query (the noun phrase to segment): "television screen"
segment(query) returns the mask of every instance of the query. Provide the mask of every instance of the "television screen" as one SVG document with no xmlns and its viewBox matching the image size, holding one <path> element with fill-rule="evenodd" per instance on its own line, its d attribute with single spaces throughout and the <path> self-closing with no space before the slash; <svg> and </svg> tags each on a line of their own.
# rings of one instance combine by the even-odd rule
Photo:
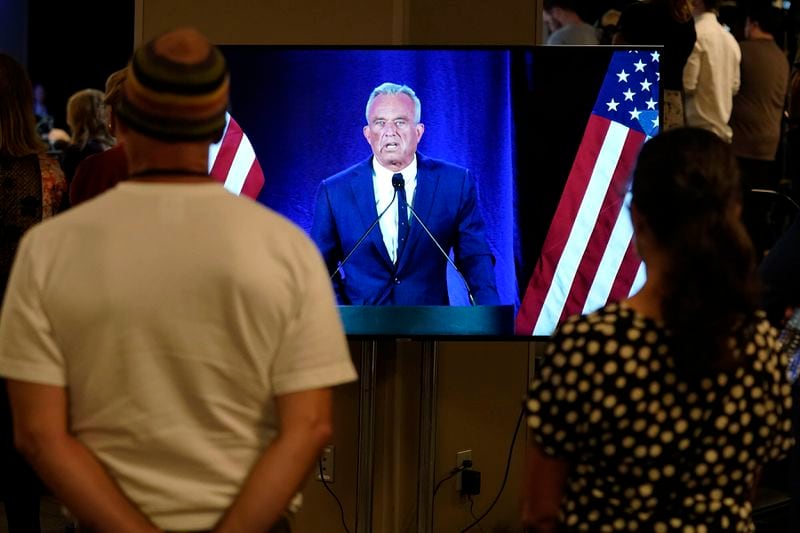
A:
<svg viewBox="0 0 800 533">
<path fill-rule="evenodd" d="M 598 308 L 610 299 L 622 299 L 642 284 L 645 275 L 631 242 L 631 227 L 626 206 L 628 181 L 639 147 L 659 129 L 659 49 L 602 47 L 480 47 L 370 48 L 254 46 L 221 46 L 231 69 L 231 127 L 240 127 L 246 137 L 232 146 L 212 148 L 212 164 L 245 167 L 231 190 L 248 194 L 296 223 L 312 235 L 324 253 L 341 305 L 368 307 L 385 318 L 395 311 L 402 322 L 404 307 L 420 305 L 459 307 L 501 304 L 512 307 L 512 333 L 523 336 L 547 336 L 565 316 Z M 374 89 L 385 82 L 411 87 L 420 101 L 420 120 L 377 104 L 399 98 L 368 100 Z M 416 141 L 416 156 L 399 186 L 393 166 Z M 397 226 L 402 198 L 408 203 L 408 228 Z M 253 155 L 263 174 L 263 181 L 253 178 Z M 440 316 L 432 309 L 427 321 Z"/>
</svg>

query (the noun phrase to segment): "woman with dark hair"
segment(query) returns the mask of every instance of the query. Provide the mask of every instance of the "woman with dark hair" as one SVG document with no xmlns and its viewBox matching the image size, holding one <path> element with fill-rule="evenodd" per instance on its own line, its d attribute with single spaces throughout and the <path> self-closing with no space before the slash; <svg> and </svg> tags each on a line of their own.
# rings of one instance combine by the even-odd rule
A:
<svg viewBox="0 0 800 533">
<path fill-rule="evenodd" d="M 13 260 L 21 236 L 29 228 L 43 219 L 53 215 L 66 191 L 66 182 L 57 161 L 46 154 L 47 147 L 38 135 L 33 108 L 33 95 L 30 82 L 24 68 L 8 55 L 0 53 L 0 303 L 3 296 Z M 39 483 L 35 475 L 21 456 L 14 450 L 9 407 L 4 380 L 0 380 L 0 482 L 0 497 L 4 502 L 10 532 L 30 533 L 39 531 Z"/>
<path fill-rule="evenodd" d="M 530 391 L 528 424 L 532 434 L 523 511 L 524 522 L 535 531 L 550 531 L 562 525 L 572 529 L 651 531 L 681 530 L 706 531 L 753 531 L 752 501 L 762 464 L 785 455 L 791 445 L 790 390 L 783 357 L 776 344 L 776 334 L 757 307 L 756 267 L 752 245 L 739 218 L 741 210 L 737 163 L 729 146 L 707 130 L 677 127 L 654 138 L 643 146 L 633 178 L 631 211 L 637 248 L 647 268 L 647 282 L 631 299 L 609 305 L 586 316 L 569 318 L 557 331 Z"/>
</svg>

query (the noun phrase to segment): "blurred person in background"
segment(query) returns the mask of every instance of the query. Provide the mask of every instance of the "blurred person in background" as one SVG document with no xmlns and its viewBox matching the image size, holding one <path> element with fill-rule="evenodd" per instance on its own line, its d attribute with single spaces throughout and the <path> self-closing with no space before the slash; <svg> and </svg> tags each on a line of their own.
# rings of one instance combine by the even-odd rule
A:
<svg viewBox="0 0 800 533">
<path fill-rule="evenodd" d="M 35 84 L 33 89 L 34 101 L 34 112 L 37 122 L 37 131 L 43 139 L 47 139 L 48 134 L 53 128 L 54 124 L 54 120 L 52 116 L 49 112 L 46 105 L 46 92 L 42 84 Z"/>
<path fill-rule="evenodd" d="M 85 89 L 72 94 L 67 103 L 67 121 L 71 134 L 70 142 L 64 150 L 61 163 L 68 184 L 70 184 L 79 163 L 88 156 L 102 152 L 114 145 L 115 141 L 109 129 L 103 104 L 104 93 L 95 89 Z M 68 196 L 62 206 L 62 210 L 69 206 Z"/>
<path fill-rule="evenodd" d="M 777 44 L 775 38 L 783 33 L 783 11 L 772 6 L 770 0 L 752 0 L 747 7 L 744 28 L 745 39 L 739 43 L 742 52 L 741 67 L 741 88 L 734 98 L 730 124 L 733 133 L 732 146 L 740 165 L 744 194 L 743 219 L 758 252 L 761 257 L 773 242 L 775 237 L 771 225 L 768 205 L 764 203 L 762 196 L 749 193 L 751 189 L 779 190 L 783 170 L 776 162 L 782 131 L 783 120 L 790 72 L 789 63 L 784 51 Z"/>
<path fill-rule="evenodd" d="M 733 103 L 733 98 L 740 88 L 740 72 L 741 50 L 734 36 L 719 22 L 717 14 L 717 0 L 693 0 L 693 13 L 695 24 L 696 42 L 683 70 L 683 85 L 686 95 L 685 106 L 686 122 L 688 126 L 699 127 L 711 131 L 728 143 L 732 141 L 732 130 L 729 124 Z"/>
<path fill-rule="evenodd" d="M 600 45 L 608 45 L 612 44 L 614 36 L 617 32 L 618 23 L 621 15 L 621 11 L 617 9 L 609 9 L 597 19 L 595 24 L 597 37 Z"/>
<path fill-rule="evenodd" d="M 786 99 L 789 76 L 789 63 L 785 53 L 776 43 L 775 36 L 783 34 L 783 11 L 771 5 L 771 0 L 752 0 L 748 7 L 744 30 L 745 40 L 739 43 L 742 55 L 741 64 L 741 88 L 734 98 L 730 124 L 733 131 L 733 149 L 741 165 L 743 186 L 745 190 L 753 188 L 764 188 L 777 190 L 781 175 L 773 169 L 781 135 L 781 128 Z"/>
<path fill-rule="evenodd" d="M 0 303 L 2 302 L 13 259 L 23 233 L 43 219 L 54 215 L 66 190 L 66 183 L 58 162 L 46 153 L 47 148 L 37 131 L 37 124 L 34 112 L 32 87 L 24 68 L 8 55 L 0 53 L 0 184 L 0 290 Z M 11 419 L 5 380 L 0 380 L 0 495 L 5 503 L 5 511 L 10 533 L 35 533 L 40 531 L 39 512 L 40 482 L 25 461 L 14 449 Z"/>
<path fill-rule="evenodd" d="M 579 0 L 543 0 L 543 18 L 549 32 L 546 42 L 547 45 L 595 45 L 599 44 L 595 28 L 583 20 L 578 12 L 581 6 Z"/>
<path fill-rule="evenodd" d="M 69 189 L 69 203 L 74 206 L 95 196 L 111 188 L 128 177 L 128 166 L 123 144 L 118 141 L 114 146 L 105 151 L 89 156 L 79 163 Z M 116 138 L 117 134 L 117 122 L 116 111 L 120 101 L 126 74 L 126 68 L 110 74 L 106 82 L 104 104 L 108 129 Z"/>
</svg>

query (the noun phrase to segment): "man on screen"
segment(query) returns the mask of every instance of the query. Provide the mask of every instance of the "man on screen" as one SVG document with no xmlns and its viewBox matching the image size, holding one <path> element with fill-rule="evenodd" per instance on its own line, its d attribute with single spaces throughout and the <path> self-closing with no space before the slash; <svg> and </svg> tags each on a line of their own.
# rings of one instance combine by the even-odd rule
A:
<svg viewBox="0 0 800 533">
<path fill-rule="evenodd" d="M 409 86 L 385 83 L 373 89 L 366 106 L 367 125 L 363 129 L 364 137 L 372 148 L 373 156 L 323 181 L 319 186 L 311 236 L 319 247 L 331 272 L 340 304 L 363 305 L 445 305 L 449 304 L 446 275 L 448 262 L 444 254 L 453 251 L 456 265 L 476 304 L 493 305 L 498 303 L 492 255 L 484 234 L 484 224 L 479 209 L 475 182 L 466 169 L 440 160 L 428 158 L 417 152 L 417 146 L 424 132 L 420 100 Z"/>
</svg>

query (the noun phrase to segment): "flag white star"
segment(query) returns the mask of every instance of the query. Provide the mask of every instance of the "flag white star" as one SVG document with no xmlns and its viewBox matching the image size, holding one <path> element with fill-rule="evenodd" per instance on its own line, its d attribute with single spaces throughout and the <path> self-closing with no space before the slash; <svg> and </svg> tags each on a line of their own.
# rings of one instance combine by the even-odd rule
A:
<svg viewBox="0 0 800 533">
<path fill-rule="evenodd" d="M 608 107 L 608 111 L 617 111 L 617 110 L 619 103 L 617 102 L 612 98 L 609 102 L 605 103 Z"/>
<path fill-rule="evenodd" d="M 625 96 L 625 101 L 633 101 L 633 97 L 636 93 L 633 92 L 629 89 L 622 94 Z"/>
<path fill-rule="evenodd" d="M 631 120 L 638 120 L 641 113 L 642 112 L 638 111 L 636 107 L 634 107 L 633 111 L 629 111 L 629 112 L 631 116 Z"/>
<path fill-rule="evenodd" d="M 660 58 L 660 53 L 657 51 L 655 51 L 650 54 L 652 59 L 652 62 L 659 62 Z"/>
<path fill-rule="evenodd" d="M 640 58 L 637 63 L 633 63 L 636 68 L 635 72 L 644 72 L 646 65 Z"/>
<path fill-rule="evenodd" d="M 660 72 L 658 72 L 656 73 L 657 79 L 658 80 L 660 81 Z"/>
<path fill-rule="evenodd" d="M 618 82 L 627 82 L 629 74 L 625 72 L 625 70 L 624 69 L 617 73 L 618 78 Z"/>
<path fill-rule="evenodd" d="M 655 110 L 655 105 L 656 107 L 657 102 L 652 99 L 652 97 L 647 101 L 646 102 L 648 111 L 649 110 Z"/>
<path fill-rule="evenodd" d="M 640 86 L 641 85 L 643 91 L 650 91 L 650 88 L 652 84 L 652 82 L 650 82 L 645 78 L 646 79 L 642 82 L 640 82 Z"/>
<path fill-rule="evenodd" d="M 652 121 L 653 127 L 658 127 L 659 123 L 659 121 L 658 117 L 655 117 Z"/>
</svg>

